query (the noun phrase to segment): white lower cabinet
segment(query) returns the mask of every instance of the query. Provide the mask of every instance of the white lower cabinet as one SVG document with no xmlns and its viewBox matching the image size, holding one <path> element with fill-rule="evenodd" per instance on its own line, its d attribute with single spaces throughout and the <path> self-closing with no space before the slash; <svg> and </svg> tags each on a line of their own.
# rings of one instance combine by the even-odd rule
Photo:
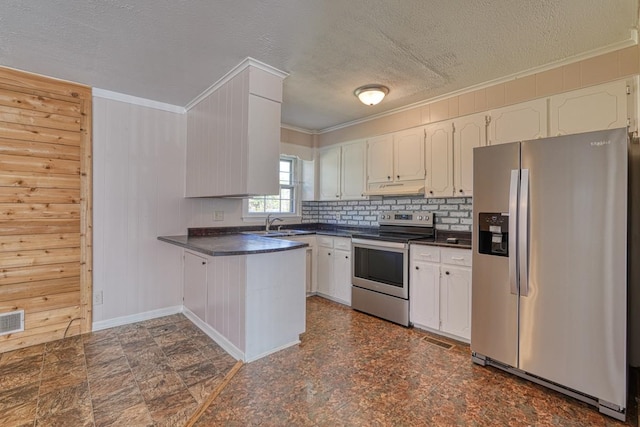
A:
<svg viewBox="0 0 640 427">
<path fill-rule="evenodd" d="M 417 327 L 426 329 L 465 341 L 470 341 L 471 301 L 471 251 L 466 249 L 448 248 L 412 244 L 410 248 L 410 321 Z"/>
<path fill-rule="evenodd" d="M 307 243 L 309 245 L 306 249 L 306 272 L 305 287 L 307 294 L 309 294 L 317 292 L 317 256 L 316 239 L 315 235 L 305 235 L 301 236 L 291 236 L 282 239 L 287 240 Z"/>
<path fill-rule="evenodd" d="M 207 259 L 203 257 L 187 251 L 184 251 L 184 267 L 183 271 L 184 281 L 183 305 L 187 308 L 203 321 L 206 321 L 205 317 L 207 297 Z"/>
<path fill-rule="evenodd" d="M 351 241 L 349 238 L 325 236 L 317 236 L 317 279 L 318 285 L 317 290 L 318 294 L 327 298 L 347 305 L 351 305 Z"/>
</svg>

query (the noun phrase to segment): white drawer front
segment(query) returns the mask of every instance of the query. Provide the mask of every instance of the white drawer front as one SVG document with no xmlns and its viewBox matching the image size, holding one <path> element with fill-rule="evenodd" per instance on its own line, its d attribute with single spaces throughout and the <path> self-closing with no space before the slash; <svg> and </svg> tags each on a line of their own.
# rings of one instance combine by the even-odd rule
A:
<svg viewBox="0 0 640 427">
<path fill-rule="evenodd" d="M 318 246 L 322 247 L 333 248 L 334 242 L 334 241 L 333 237 L 327 236 L 317 236 L 317 242 Z"/>
<path fill-rule="evenodd" d="M 350 251 L 351 249 L 351 239 L 347 238 L 335 237 L 333 240 L 334 248 L 336 249 Z"/>
<path fill-rule="evenodd" d="M 410 247 L 410 256 L 412 260 L 419 261 L 433 262 L 437 263 L 440 262 L 440 248 L 433 246 L 422 245 L 412 244 Z"/>
<path fill-rule="evenodd" d="M 441 260 L 442 264 L 458 265 L 463 266 L 472 266 L 472 251 L 465 249 L 441 248 Z"/>
</svg>

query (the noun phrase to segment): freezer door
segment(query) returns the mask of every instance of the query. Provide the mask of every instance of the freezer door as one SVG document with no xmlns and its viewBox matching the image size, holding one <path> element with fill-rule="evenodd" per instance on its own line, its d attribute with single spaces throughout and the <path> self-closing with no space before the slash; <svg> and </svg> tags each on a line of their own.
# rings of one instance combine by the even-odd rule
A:
<svg viewBox="0 0 640 427">
<path fill-rule="evenodd" d="M 473 205 L 473 219 L 474 225 L 472 246 L 473 254 L 472 283 L 472 309 L 471 350 L 511 366 L 517 366 L 518 300 L 515 278 L 516 246 L 515 236 L 516 214 L 509 215 L 509 238 L 508 257 L 479 253 L 478 239 L 480 226 L 479 213 L 492 213 L 509 214 L 517 205 L 517 185 L 519 178 L 519 167 L 520 147 L 519 142 L 493 146 L 474 148 L 473 186 L 474 190 Z M 515 195 L 512 178 L 515 172 Z M 513 276 L 510 281 L 510 270 Z"/>
<path fill-rule="evenodd" d="M 528 221 L 524 236 L 519 236 L 528 255 L 528 272 L 520 271 L 521 276 L 528 273 L 528 296 L 520 296 L 520 328 L 519 369 L 622 407 L 626 407 L 626 276 L 627 168 L 627 142 L 626 129 L 613 130 L 523 142 L 521 155 L 522 169 L 529 171 L 528 210 L 520 218 Z"/>
</svg>

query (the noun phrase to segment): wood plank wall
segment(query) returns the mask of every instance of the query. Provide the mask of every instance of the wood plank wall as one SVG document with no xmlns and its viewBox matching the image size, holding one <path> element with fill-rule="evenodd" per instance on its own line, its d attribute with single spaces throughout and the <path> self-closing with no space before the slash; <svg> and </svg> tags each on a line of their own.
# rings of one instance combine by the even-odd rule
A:
<svg viewBox="0 0 640 427">
<path fill-rule="evenodd" d="M 25 331 L 19 333 L 0 335 L 0 353 L 61 338 L 91 331 L 92 292 L 91 173 L 91 88 L 57 80 L 0 67 L 0 313 L 23 309 L 25 313 Z"/>
</svg>

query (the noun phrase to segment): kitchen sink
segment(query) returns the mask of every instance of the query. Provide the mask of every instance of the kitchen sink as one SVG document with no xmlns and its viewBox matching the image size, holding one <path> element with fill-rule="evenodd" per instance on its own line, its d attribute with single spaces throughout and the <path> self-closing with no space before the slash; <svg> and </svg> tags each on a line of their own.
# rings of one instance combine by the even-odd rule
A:
<svg viewBox="0 0 640 427">
<path fill-rule="evenodd" d="M 246 234 L 257 235 L 267 237 L 286 237 L 299 235 L 312 234 L 311 232 L 303 230 L 292 230 L 286 229 L 288 230 L 271 230 L 267 232 L 263 230 L 257 231 L 252 231 L 242 232 L 242 234 Z"/>
</svg>

